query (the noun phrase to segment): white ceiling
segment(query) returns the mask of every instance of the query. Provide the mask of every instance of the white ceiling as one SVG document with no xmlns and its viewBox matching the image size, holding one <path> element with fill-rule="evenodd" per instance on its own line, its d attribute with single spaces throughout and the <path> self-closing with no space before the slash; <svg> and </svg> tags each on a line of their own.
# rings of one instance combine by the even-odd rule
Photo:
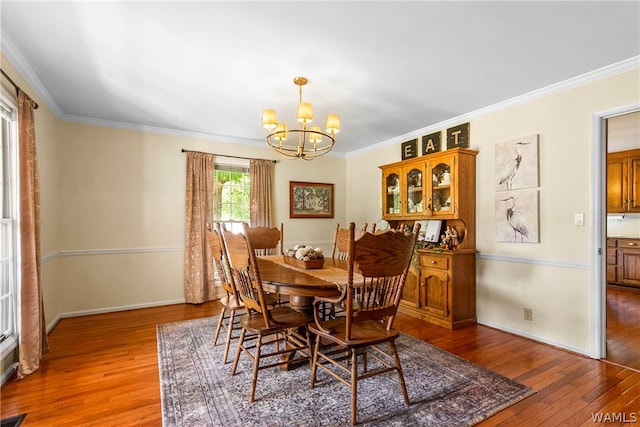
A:
<svg viewBox="0 0 640 427">
<path fill-rule="evenodd" d="M 2 50 L 60 119 L 125 127 L 156 128 L 241 143 L 263 144 L 264 130 L 259 123 L 262 108 L 276 108 L 280 119 L 293 126 L 298 93 L 291 79 L 299 74 L 310 78 L 303 97 L 312 103 L 320 124 L 327 113 L 339 113 L 343 123 L 334 152 L 345 153 L 406 134 L 640 55 L 640 1 L 537 2 L 433 1 L 250 2 L 240 1 L 44 1 L 0 1 Z"/>
</svg>

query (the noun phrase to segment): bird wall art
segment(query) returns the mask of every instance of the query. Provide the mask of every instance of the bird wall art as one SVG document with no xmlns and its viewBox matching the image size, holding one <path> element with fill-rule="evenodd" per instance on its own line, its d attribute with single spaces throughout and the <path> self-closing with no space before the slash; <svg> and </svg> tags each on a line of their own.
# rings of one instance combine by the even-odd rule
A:
<svg viewBox="0 0 640 427">
<path fill-rule="evenodd" d="M 496 240 L 500 242 L 525 243 L 539 243 L 539 229 L 538 190 L 526 190 L 510 192 L 497 192 L 495 195 L 495 202 Z"/>
<path fill-rule="evenodd" d="M 538 187 L 538 135 L 536 134 L 501 143 L 496 144 L 495 149 L 495 179 L 496 191 L 512 190 L 517 189 Z"/>
</svg>

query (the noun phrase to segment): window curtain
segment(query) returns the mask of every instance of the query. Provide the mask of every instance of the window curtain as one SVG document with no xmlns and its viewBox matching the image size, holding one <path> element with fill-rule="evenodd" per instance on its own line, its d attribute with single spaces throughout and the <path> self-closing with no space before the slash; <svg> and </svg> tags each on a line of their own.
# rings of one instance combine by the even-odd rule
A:
<svg viewBox="0 0 640 427">
<path fill-rule="evenodd" d="M 43 354 L 49 351 L 45 320 L 41 276 L 40 229 L 40 197 L 39 178 L 36 149 L 34 113 L 35 102 L 18 88 L 19 162 L 20 231 L 21 261 L 20 312 L 20 321 L 19 356 L 17 378 L 21 379 L 38 369 Z"/>
<path fill-rule="evenodd" d="M 186 203 L 186 224 L 184 274 L 184 291 L 186 303 L 199 304 L 217 298 L 214 280 L 212 257 L 206 234 L 206 223 L 212 223 L 213 215 L 213 183 L 214 155 L 200 152 L 187 152 Z"/>
<path fill-rule="evenodd" d="M 250 210 L 250 222 L 253 227 L 259 226 L 272 227 L 273 223 L 274 184 L 275 164 L 272 160 L 250 159 L 250 195 L 251 199 Z"/>
</svg>

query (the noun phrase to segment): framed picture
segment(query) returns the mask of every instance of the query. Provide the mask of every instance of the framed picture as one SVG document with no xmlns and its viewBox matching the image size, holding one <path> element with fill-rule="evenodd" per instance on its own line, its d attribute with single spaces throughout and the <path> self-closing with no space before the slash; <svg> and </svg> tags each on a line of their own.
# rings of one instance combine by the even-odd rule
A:
<svg viewBox="0 0 640 427">
<path fill-rule="evenodd" d="M 334 184 L 324 183 L 298 182 L 290 181 L 290 218 L 334 218 Z"/>
<path fill-rule="evenodd" d="M 496 191 L 502 191 L 537 187 L 539 182 L 538 163 L 538 135 L 536 134 L 501 143 L 495 144 L 495 187 Z"/>
<path fill-rule="evenodd" d="M 495 193 L 495 227 L 496 241 L 501 242 L 524 243 L 539 243 L 539 198 L 538 189 L 526 190 Z"/>
</svg>

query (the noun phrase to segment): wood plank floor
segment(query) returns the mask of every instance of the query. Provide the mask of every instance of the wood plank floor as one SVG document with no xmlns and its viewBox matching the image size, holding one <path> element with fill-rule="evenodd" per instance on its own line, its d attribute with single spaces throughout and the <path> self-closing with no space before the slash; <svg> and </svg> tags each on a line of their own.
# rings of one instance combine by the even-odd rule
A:
<svg viewBox="0 0 640 427">
<path fill-rule="evenodd" d="M 218 313 L 217 301 L 197 306 L 184 304 L 81 317 L 62 319 L 50 335 L 51 352 L 45 356 L 41 369 L 22 381 L 9 381 L 1 391 L 1 416 L 6 417 L 27 412 L 24 426 L 161 426 L 161 417 L 155 324 L 213 315 Z M 577 355 L 480 325 L 451 331 L 400 314 L 396 324 L 399 329 L 494 371 L 532 387 L 537 393 L 483 422 L 482 426 L 506 425 L 588 426 L 595 425 L 592 416 L 622 414 L 628 418 L 640 418 L 640 372 Z"/>
<path fill-rule="evenodd" d="M 611 285 L 607 285 L 607 351 L 606 360 L 615 363 L 640 370 L 640 289 Z"/>
</svg>

